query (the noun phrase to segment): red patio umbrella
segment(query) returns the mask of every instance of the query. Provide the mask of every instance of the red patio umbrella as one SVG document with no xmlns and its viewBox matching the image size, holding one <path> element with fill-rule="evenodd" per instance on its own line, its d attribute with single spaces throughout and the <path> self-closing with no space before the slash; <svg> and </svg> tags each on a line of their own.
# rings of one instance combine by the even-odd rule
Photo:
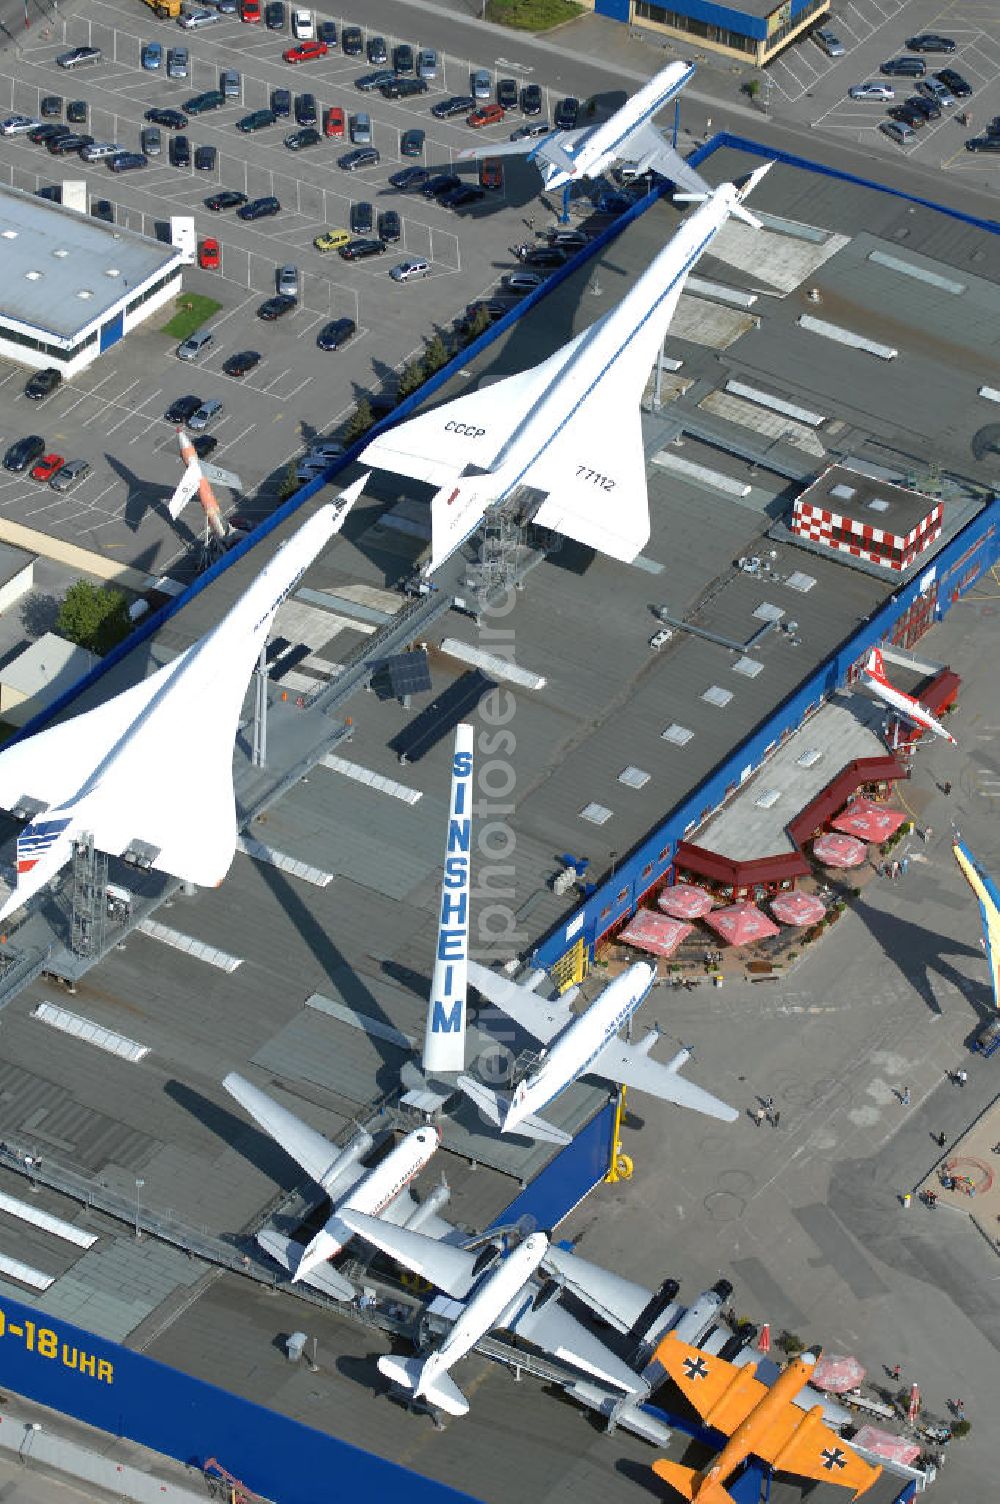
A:
<svg viewBox="0 0 1000 1504">
<path fill-rule="evenodd" d="M 906 1464 L 914 1463 L 921 1453 L 920 1445 L 896 1434 L 887 1432 L 867 1424 L 859 1430 L 853 1439 L 856 1446 L 884 1458 Z"/>
<path fill-rule="evenodd" d="M 816 1387 L 832 1393 L 845 1393 L 850 1390 L 857 1388 L 865 1377 L 866 1370 L 853 1356 L 839 1355 L 821 1356 L 814 1369 L 809 1381 Z"/>
<path fill-rule="evenodd" d="M 780 934 L 780 929 L 758 908 L 750 902 L 741 902 L 712 912 L 705 916 L 705 922 L 723 939 L 733 946 L 739 946 Z"/>
<path fill-rule="evenodd" d="M 763 1354 L 769 1354 L 771 1347 L 771 1340 L 770 1327 L 769 1323 L 764 1323 L 761 1327 L 757 1345 L 759 1351 Z"/>
<path fill-rule="evenodd" d="M 619 938 L 625 942 L 650 953 L 662 956 L 671 956 L 681 943 L 693 931 L 693 926 L 649 910 L 639 910 L 627 926 L 620 933 Z"/>
<path fill-rule="evenodd" d="M 817 860 L 825 865 L 842 868 L 851 868 L 862 864 L 866 856 L 866 846 L 851 835 L 830 832 L 821 836 L 813 842 L 813 853 Z"/>
<path fill-rule="evenodd" d="M 826 916 L 825 906 L 817 896 L 796 891 L 789 891 L 778 894 L 771 900 L 770 905 L 773 916 L 784 924 L 799 926 L 806 926 L 816 924 Z"/>
<path fill-rule="evenodd" d="M 866 798 L 860 798 L 851 802 L 846 808 L 832 823 L 833 829 L 851 834 L 869 842 L 883 842 L 905 822 L 907 815 Z"/>
<path fill-rule="evenodd" d="M 920 1395 L 918 1383 L 912 1383 L 911 1392 L 908 1410 L 908 1418 L 911 1424 L 915 1422 L 920 1409 Z"/>
<path fill-rule="evenodd" d="M 712 897 L 702 889 L 690 884 L 679 883 L 663 890 L 657 898 L 657 905 L 663 912 L 676 918 L 690 920 L 704 917 L 712 908 Z"/>
</svg>

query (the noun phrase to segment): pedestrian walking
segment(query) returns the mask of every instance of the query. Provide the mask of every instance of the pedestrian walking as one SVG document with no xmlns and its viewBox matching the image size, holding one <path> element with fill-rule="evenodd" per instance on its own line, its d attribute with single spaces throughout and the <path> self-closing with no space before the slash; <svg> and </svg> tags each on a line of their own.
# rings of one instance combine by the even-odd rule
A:
<svg viewBox="0 0 1000 1504">
<path fill-rule="evenodd" d="M 939 1148 L 943 1148 L 945 1146 L 946 1138 L 945 1132 L 942 1131 L 934 1137 Z"/>
<path fill-rule="evenodd" d="M 905 1192 L 902 1197 L 902 1204 L 904 1209 L 909 1209 L 912 1201 L 912 1194 L 909 1192 Z"/>
<path fill-rule="evenodd" d="M 952 785 L 950 781 L 945 781 L 942 788 L 942 791 L 945 797 L 950 797 L 952 790 Z"/>
<path fill-rule="evenodd" d="M 910 1094 L 910 1090 L 908 1086 L 905 1086 L 900 1096 L 900 1102 L 903 1107 L 908 1107 L 911 1101 Z"/>
<path fill-rule="evenodd" d="M 754 1120 L 757 1127 L 761 1128 L 765 1115 L 765 1109 L 763 1105 L 759 1105 L 756 1109 L 754 1115 Z"/>
<path fill-rule="evenodd" d="M 890 1379 L 894 1382 L 899 1382 L 901 1375 L 901 1365 L 897 1362 L 892 1368 L 887 1370 Z"/>
<path fill-rule="evenodd" d="M 901 859 L 900 866 L 900 870 L 903 877 L 907 875 L 909 863 L 909 856 L 905 856 Z"/>
</svg>

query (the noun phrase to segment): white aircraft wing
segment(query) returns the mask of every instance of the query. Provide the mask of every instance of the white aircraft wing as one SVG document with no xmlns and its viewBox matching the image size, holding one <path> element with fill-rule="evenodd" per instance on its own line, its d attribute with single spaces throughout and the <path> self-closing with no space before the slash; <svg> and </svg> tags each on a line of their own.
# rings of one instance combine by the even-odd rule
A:
<svg viewBox="0 0 1000 1504">
<path fill-rule="evenodd" d="M 328 1174 L 341 1152 L 322 1135 L 235 1072 L 224 1077 L 222 1084 L 228 1092 L 275 1142 L 298 1163 L 310 1178 L 326 1190 L 333 1199 L 339 1199 L 366 1171 L 355 1161 L 346 1172 L 328 1184 Z"/>
<path fill-rule="evenodd" d="M 237 474 L 228 471 L 217 466 L 202 462 L 201 468 L 204 478 L 214 485 L 222 485 L 235 492 L 242 492 L 242 483 L 240 478 Z"/>
<path fill-rule="evenodd" d="M 588 1073 L 700 1112 L 711 1117 L 730 1122 L 738 1119 L 738 1111 L 679 1074 L 680 1067 L 688 1057 L 688 1051 L 682 1050 L 669 1065 L 651 1059 L 643 1048 L 615 1039 L 604 1048 L 588 1069 Z"/>
<path fill-rule="evenodd" d="M 198 464 L 188 464 L 185 469 L 168 503 L 168 511 L 171 519 L 176 520 L 179 515 L 198 489 L 201 478 Z"/>
<path fill-rule="evenodd" d="M 630 563 L 641 551 L 651 535 L 640 412 L 636 395 L 621 393 L 616 380 L 613 392 L 597 388 L 523 475 L 524 482 L 548 493 L 532 520 L 540 526 L 550 528 L 614 558 Z"/>
<path fill-rule="evenodd" d="M 567 1362 L 593 1377 L 628 1393 L 648 1394 L 648 1385 L 596 1336 L 585 1327 L 555 1299 L 539 1301 L 537 1287 L 529 1285 L 521 1298 L 517 1314 L 512 1316 L 510 1306 L 499 1323 L 562 1361 Z"/>
<path fill-rule="evenodd" d="M 622 1332 L 629 1332 L 649 1303 L 653 1292 L 645 1286 L 624 1278 L 552 1243 L 546 1259 L 546 1266 L 556 1274 L 564 1287 Z"/>
<path fill-rule="evenodd" d="M 574 1019 L 572 1011 L 561 999 L 553 1002 L 539 998 L 535 993 L 471 960 L 468 964 L 468 980 L 480 994 L 498 1007 L 536 1039 L 545 1045 Z"/>
<path fill-rule="evenodd" d="M 437 1288 L 459 1299 L 467 1294 L 475 1279 L 477 1254 L 465 1249 L 442 1243 L 422 1233 L 388 1225 L 385 1221 L 345 1208 L 340 1215 L 343 1222 L 356 1234 Z"/>
<path fill-rule="evenodd" d="M 325 1262 L 316 1265 L 300 1277 L 302 1282 L 315 1288 L 339 1301 L 348 1301 L 353 1299 L 357 1292 L 354 1286 L 329 1263 Z M 256 1240 L 261 1248 L 290 1274 L 295 1275 L 303 1252 L 303 1246 L 266 1227 L 256 1234 Z"/>
<path fill-rule="evenodd" d="M 667 141 L 662 133 L 649 121 L 634 130 L 622 144 L 621 157 L 638 165 L 641 171 L 653 170 L 688 191 L 709 195 L 712 190 L 711 185 L 706 182 Z"/>
</svg>

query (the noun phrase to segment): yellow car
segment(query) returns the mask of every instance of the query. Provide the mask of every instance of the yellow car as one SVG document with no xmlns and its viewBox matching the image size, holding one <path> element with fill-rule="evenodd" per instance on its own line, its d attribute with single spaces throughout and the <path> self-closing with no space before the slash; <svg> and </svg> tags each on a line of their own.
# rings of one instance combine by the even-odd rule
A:
<svg viewBox="0 0 1000 1504">
<path fill-rule="evenodd" d="M 347 231 L 339 229 L 325 231 L 314 239 L 314 247 L 321 252 L 328 252 L 336 250 L 350 241 L 351 235 Z"/>
</svg>

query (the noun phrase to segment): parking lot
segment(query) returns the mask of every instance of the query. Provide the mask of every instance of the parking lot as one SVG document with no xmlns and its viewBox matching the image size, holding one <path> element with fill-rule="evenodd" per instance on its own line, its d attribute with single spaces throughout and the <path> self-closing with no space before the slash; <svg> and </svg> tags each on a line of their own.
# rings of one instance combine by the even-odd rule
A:
<svg viewBox="0 0 1000 1504">
<path fill-rule="evenodd" d="M 355 89 L 354 79 L 373 70 L 366 57 L 347 58 L 339 51 L 292 68 L 280 56 L 292 37 L 228 17 L 191 33 L 122 0 L 32 31 L 0 60 L 0 112 L 36 115 L 46 94 L 88 102 L 87 133 L 138 151 L 145 112 L 152 107 L 181 108 L 191 96 L 218 86 L 222 68 L 240 69 L 240 97 L 209 113 L 191 116 L 184 132 L 192 145 L 218 148 L 214 172 L 170 166 L 164 129 L 163 152 L 140 171 L 114 175 L 103 163 L 53 157 L 22 135 L 0 139 L 0 161 L 8 182 L 30 192 L 68 178 L 85 179 L 90 199 L 110 199 L 117 224 L 151 235 L 168 236 L 170 215 L 194 214 L 199 240 L 214 235 L 222 246 L 219 271 L 186 270 L 184 287 L 217 298 L 223 306 L 209 322 L 217 335 L 212 351 L 194 365 L 176 361 L 174 342 L 151 327 L 135 333 L 44 404 L 24 403 L 22 367 L 0 367 L 0 443 L 41 430 L 50 449 L 91 459 L 94 473 L 63 498 L 21 476 L 0 479 L 0 512 L 153 570 L 181 573 L 192 539 L 189 529 L 169 523 L 164 506 L 178 475 L 174 432 L 162 416 L 180 395 L 222 396 L 227 411 L 215 428 L 217 462 L 239 472 L 245 492 L 269 510 L 285 469 L 307 436 L 332 432 L 362 393 L 392 388 L 395 371 L 516 264 L 509 249 L 525 238 L 525 220 L 538 212 L 539 175 L 521 159 L 506 159 L 503 185 L 479 203 L 455 212 L 426 197 L 393 190 L 387 179 L 402 166 L 400 136 L 414 126 L 427 132 L 423 156 L 405 160 L 477 182 L 477 162 L 455 163 L 457 152 L 474 141 L 505 140 L 523 118 L 516 110 L 500 123 L 473 133 L 462 116 L 437 121 L 430 107 L 450 95 L 470 92 L 470 71 L 489 60 L 443 57 L 427 94 L 397 101 Z M 268 105 L 274 88 L 315 94 L 321 115 L 329 106 L 370 113 L 380 162 L 376 169 L 347 174 L 336 165 L 351 141 L 330 138 L 308 151 L 291 152 L 282 143 L 295 117 L 253 134 L 238 133 L 236 121 Z M 361 199 L 401 213 L 401 237 L 384 255 L 352 264 L 313 248 L 323 229 L 348 229 L 352 203 Z M 210 212 L 203 201 L 221 188 L 280 199 L 281 213 L 248 224 L 229 212 Z M 260 322 L 255 311 L 275 290 L 276 269 L 289 262 L 300 267 L 300 297 L 296 309 L 275 323 Z M 189 76 L 181 81 L 141 69 L 140 48 L 148 40 L 190 48 Z M 317 335 L 327 320 L 353 318 L 359 331 L 348 346 L 332 354 L 317 349 Z M 72 43 L 100 46 L 103 64 L 67 75 L 54 58 Z M 248 348 L 262 352 L 262 363 L 239 382 L 221 373 L 226 357 Z M 411 284 L 396 284 L 387 272 L 409 255 L 428 259 L 431 274 Z M 496 67 L 489 74 L 540 83 L 527 69 Z M 543 119 L 550 118 L 558 99 L 543 89 Z"/>
</svg>

